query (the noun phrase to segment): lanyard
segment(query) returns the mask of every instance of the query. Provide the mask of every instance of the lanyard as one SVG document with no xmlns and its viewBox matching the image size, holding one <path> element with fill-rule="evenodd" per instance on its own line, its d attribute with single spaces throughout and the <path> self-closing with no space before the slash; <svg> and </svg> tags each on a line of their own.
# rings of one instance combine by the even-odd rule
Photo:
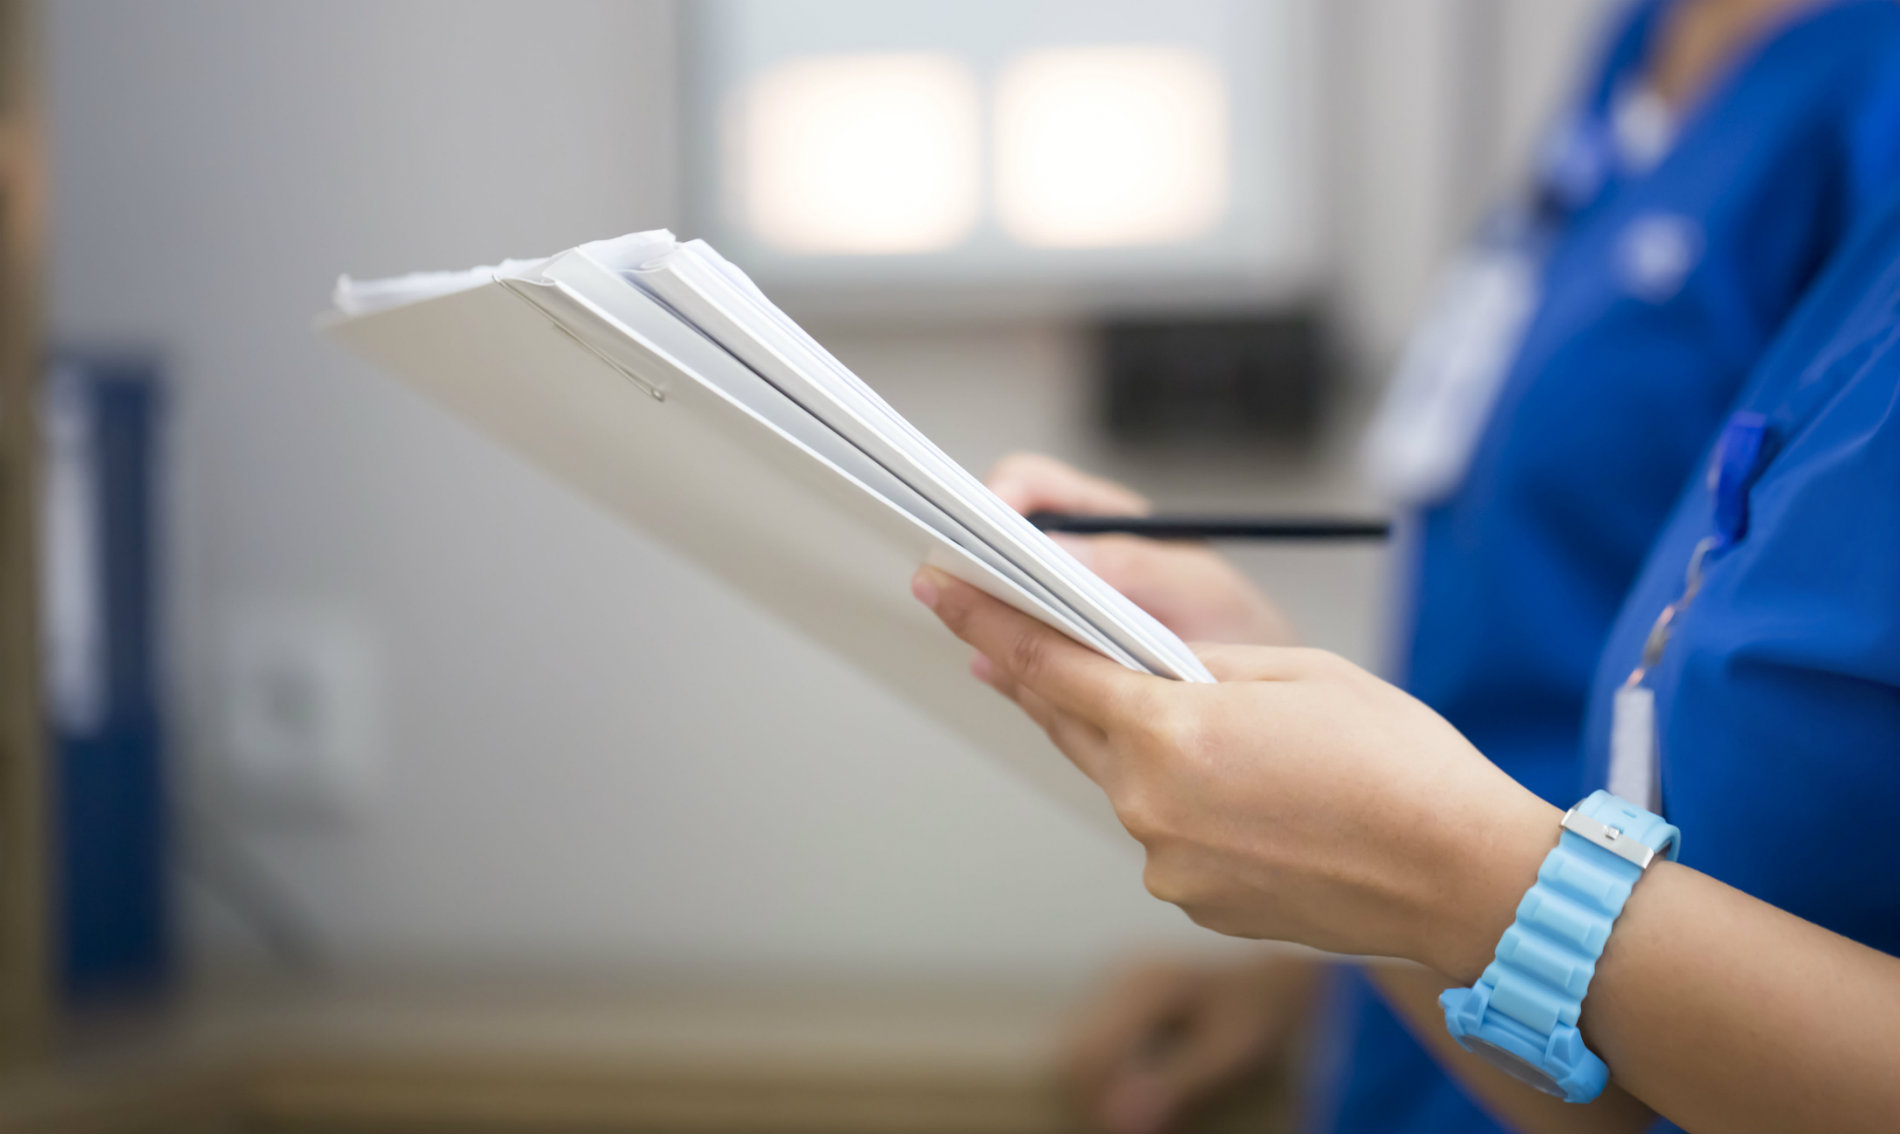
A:
<svg viewBox="0 0 1900 1134">
<path fill-rule="evenodd" d="M 1680 594 L 1658 614 L 1645 639 L 1640 659 L 1615 694 L 1612 707 L 1611 749 L 1607 790 L 1654 813 L 1661 814 L 1660 765 L 1655 717 L 1655 691 L 1645 681 L 1659 664 L 1676 627 L 1700 590 L 1708 556 L 1731 546 L 1747 533 L 1749 493 L 1759 473 L 1767 435 L 1767 419 L 1760 413 L 1744 411 L 1733 414 L 1724 428 L 1710 472 L 1714 532 L 1698 541 L 1690 557 Z"/>
</svg>

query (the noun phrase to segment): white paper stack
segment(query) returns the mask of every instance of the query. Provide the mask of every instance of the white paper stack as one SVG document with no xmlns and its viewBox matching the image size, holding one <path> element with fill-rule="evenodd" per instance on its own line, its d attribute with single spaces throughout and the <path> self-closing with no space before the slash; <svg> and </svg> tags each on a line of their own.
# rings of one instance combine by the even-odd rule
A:
<svg viewBox="0 0 1900 1134">
<path fill-rule="evenodd" d="M 908 580 L 918 564 L 930 562 L 1131 668 L 1188 681 L 1214 680 L 1182 642 L 1005 505 L 771 303 L 750 280 L 702 241 L 679 242 L 663 229 L 587 244 L 546 259 L 370 281 L 340 278 L 324 331 L 620 517 L 670 545 L 766 608 L 850 659 L 937 719 L 1024 770 L 1041 784 L 1105 816 L 1101 798 L 1014 709 L 966 675 L 967 651 L 908 596 Z"/>
</svg>

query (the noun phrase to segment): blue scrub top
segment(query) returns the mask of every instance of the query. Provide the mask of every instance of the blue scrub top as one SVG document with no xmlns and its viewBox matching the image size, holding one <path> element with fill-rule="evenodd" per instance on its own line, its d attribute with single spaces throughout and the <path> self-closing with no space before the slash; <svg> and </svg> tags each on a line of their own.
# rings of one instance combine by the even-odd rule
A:
<svg viewBox="0 0 1900 1134">
<path fill-rule="evenodd" d="M 1900 694 L 1900 194 L 1895 194 L 1818 284 L 1738 405 L 1767 418 L 1767 450 L 1746 490 L 1746 526 L 1739 538 L 1705 555 L 1699 590 L 1678 615 L 1659 662 L 1644 679 L 1654 693 L 1663 812 L 1683 831 L 1680 861 L 1795 915 L 1890 954 L 1900 953 Z M 1699 478 L 1687 487 L 1617 620 L 1598 668 L 1589 709 L 1583 791 L 1606 782 L 1613 696 L 1636 665 L 1652 622 L 1681 592 L 1694 546 L 1716 531 L 1715 492 Z"/>
<path fill-rule="evenodd" d="M 1807 8 L 1751 51 L 1681 117 L 1672 147 L 1652 169 L 1620 169 L 1614 160 L 1573 160 L 1601 149 L 1612 99 L 1638 73 L 1666 5 L 1652 0 L 1628 8 L 1557 145 L 1527 242 L 1541 258 L 1541 296 L 1460 488 L 1411 520 L 1409 625 L 1401 680 L 1518 780 L 1561 807 L 1578 799 L 1579 743 L 1593 667 L 1618 609 L 1678 493 L 1762 352 L 1847 231 L 1866 181 L 1857 125 L 1888 60 L 1900 57 L 1900 4 L 1863 0 Z M 1498 1129 L 1443 1072 L 1357 973 L 1341 973 L 1330 1019 L 1336 1029 L 1314 1093 L 1314 1128 L 1377 1131 Z M 1646 276 L 1635 244 L 1661 226 L 1693 253 L 1679 280 Z"/>
</svg>

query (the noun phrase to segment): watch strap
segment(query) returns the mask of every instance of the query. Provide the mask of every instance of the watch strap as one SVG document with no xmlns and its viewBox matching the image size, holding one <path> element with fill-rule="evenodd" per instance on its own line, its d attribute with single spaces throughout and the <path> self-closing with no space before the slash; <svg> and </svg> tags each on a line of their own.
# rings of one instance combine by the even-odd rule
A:
<svg viewBox="0 0 1900 1134">
<path fill-rule="evenodd" d="M 1560 1025 L 1576 1027 L 1582 1003 L 1611 930 L 1645 868 L 1625 852 L 1631 845 L 1674 858 L 1680 833 L 1663 819 L 1601 789 L 1573 808 L 1571 812 L 1613 833 L 1607 839 L 1590 837 L 1568 824 L 1538 870 L 1537 880 L 1518 905 L 1515 922 L 1506 930 L 1482 979 L 1493 987 L 1489 1008 L 1545 1036 Z"/>
<path fill-rule="evenodd" d="M 1605 791 L 1597 791 L 1564 815 L 1557 846 L 1548 853 L 1481 978 L 1471 989 L 1449 989 L 1440 997 L 1450 1031 L 1460 1043 L 1535 1086 L 1577 1103 L 1596 1098 L 1608 1081 L 1608 1069 L 1585 1045 L 1577 1026 L 1582 1004 L 1611 931 L 1641 873 L 1659 856 L 1675 857 L 1680 832 L 1661 818 Z"/>
</svg>

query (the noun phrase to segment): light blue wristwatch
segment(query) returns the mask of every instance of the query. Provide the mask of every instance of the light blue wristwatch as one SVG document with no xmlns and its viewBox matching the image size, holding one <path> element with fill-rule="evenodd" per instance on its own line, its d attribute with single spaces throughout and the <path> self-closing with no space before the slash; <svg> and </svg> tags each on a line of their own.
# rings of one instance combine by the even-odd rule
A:
<svg viewBox="0 0 1900 1134">
<path fill-rule="evenodd" d="M 1577 1025 L 1582 1003 L 1613 925 L 1637 881 L 1657 857 L 1677 858 L 1680 831 L 1658 816 L 1600 789 L 1564 814 L 1558 843 L 1543 860 L 1536 880 L 1517 907 L 1515 922 L 1503 933 L 1493 961 L 1473 988 L 1446 990 L 1440 998 L 1449 1031 L 1461 1046 L 1537 1089 L 1579 1104 L 1596 1098 L 1608 1081 L 1607 1067 L 1584 1044 Z"/>
</svg>

